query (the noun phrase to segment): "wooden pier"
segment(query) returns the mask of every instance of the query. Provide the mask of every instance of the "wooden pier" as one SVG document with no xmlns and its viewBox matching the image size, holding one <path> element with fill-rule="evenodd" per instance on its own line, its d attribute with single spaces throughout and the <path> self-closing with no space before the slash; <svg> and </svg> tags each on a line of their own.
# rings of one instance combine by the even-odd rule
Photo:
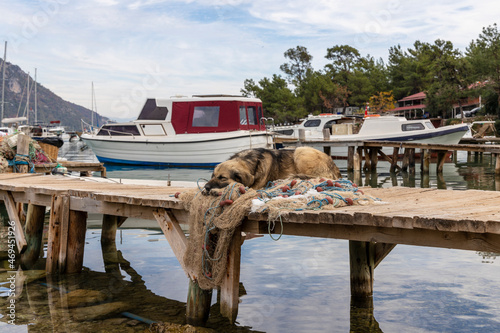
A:
<svg viewBox="0 0 500 333">
<path fill-rule="evenodd" d="M 401 244 L 493 252 L 500 252 L 500 214 L 498 210 L 500 192 L 471 190 L 455 191 L 394 187 L 390 188 L 364 188 L 365 194 L 382 199 L 383 204 L 363 206 L 357 205 L 343 207 L 328 211 L 293 211 L 282 218 L 283 228 L 277 227 L 272 233 L 310 237 L 333 238 L 349 240 L 351 297 L 369 304 L 372 299 L 374 271 L 377 266 L 397 244 Z M 75 178 L 34 174 L 0 174 L 0 197 L 4 202 L 15 227 L 17 246 L 23 266 L 27 268 L 32 267 L 39 257 L 42 244 L 43 217 L 47 207 L 51 207 L 48 234 L 46 269 L 48 274 L 79 273 L 82 268 L 85 244 L 86 219 L 88 213 L 103 213 L 101 244 L 113 244 L 117 228 L 129 217 L 156 220 L 188 277 L 193 275 L 184 266 L 182 259 L 187 247 L 188 240 L 181 228 L 181 224 L 187 224 L 189 216 L 182 203 L 172 195 L 187 188 L 176 186 L 152 186 L 114 183 L 94 178 Z M 245 239 L 245 234 L 268 234 L 267 214 L 248 213 L 233 237 L 228 256 L 228 271 L 220 289 L 221 313 L 234 323 L 238 314 L 241 248 Z M 188 323 L 202 325 L 209 314 L 211 291 L 201 290 L 194 279 L 187 279 L 190 285 L 186 314 Z M 28 204 L 26 216 L 21 208 L 22 204 Z"/>
</svg>

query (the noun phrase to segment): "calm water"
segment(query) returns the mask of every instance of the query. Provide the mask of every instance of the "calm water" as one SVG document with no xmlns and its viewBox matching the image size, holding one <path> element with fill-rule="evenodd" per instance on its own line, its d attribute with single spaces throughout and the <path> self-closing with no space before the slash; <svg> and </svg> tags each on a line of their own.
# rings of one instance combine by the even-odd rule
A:
<svg viewBox="0 0 500 333">
<path fill-rule="evenodd" d="M 500 332 L 500 263 L 495 253 L 488 253 L 398 245 L 375 270 L 373 312 L 350 310 L 348 241 L 285 236 L 276 242 L 265 236 L 246 241 L 242 248 L 241 282 L 243 291 L 236 325 L 231 325 L 217 314 L 217 305 L 213 306 L 208 326 L 220 332 L 389 332 Z M 100 331 L 119 332 L 145 331 L 146 324 L 118 315 L 114 317 L 87 321 L 77 321 L 74 310 L 66 311 L 56 303 L 68 290 L 83 289 L 99 290 L 104 293 L 109 301 L 123 301 L 129 304 L 128 312 L 151 320 L 183 323 L 188 281 L 163 235 L 155 226 L 155 222 L 127 220 L 118 234 L 116 248 L 106 249 L 104 256 L 100 244 L 100 228 L 89 228 L 87 234 L 83 273 L 58 280 L 36 279 L 36 272 L 27 272 L 23 290 L 16 304 L 16 326 L 7 325 L 7 273 L 0 273 L 0 332 L 96 332 Z M 389 187 L 394 185 L 462 190 L 471 189 L 493 190 L 498 189 L 490 156 L 485 156 L 482 161 L 467 161 L 467 155 L 459 155 L 456 162 L 446 163 L 442 179 L 431 172 L 429 179 L 421 179 L 419 172 L 414 178 L 405 175 L 391 176 L 385 163 L 379 163 L 378 174 L 364 175 L 362 183 L 369 186 Z M 116 167 L 109 166 L 108 177 L 195 181 L 199 178 L 209 178 L 212 170 L 201 170 Z M 64 146 L 59 155 L 73 160 L 90 161 L 95 158 L 89 150 L 80 151 L 80 143 L 71 143 Z M 101 217 L 90 215 L 89 226 L 98 224 Z M 338 161 L 343 175 L 347 175 L 345 161 Z"/>
</svg>

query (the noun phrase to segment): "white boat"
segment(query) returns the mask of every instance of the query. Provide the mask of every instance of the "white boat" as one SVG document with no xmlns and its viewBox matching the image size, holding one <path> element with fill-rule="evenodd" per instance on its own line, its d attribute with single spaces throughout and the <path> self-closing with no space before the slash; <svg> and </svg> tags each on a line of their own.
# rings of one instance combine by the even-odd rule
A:
<svg viewBox="0 0 500 333">
<path fill-rule="evenodd" d="M 467 124 L 461 124 L 444 126 L 436 128 L 429 119 L 417 119 L 409 120 L 403 117 L 389 116 L 382 116 L 378 117 L 366 117 L 358 133 L 350 135 L 330 135 L 330 141 L 366 141 L 370 140 L 383 141 L 409 141 L 421 143 L 438 144 L 457 144 L 469 128 Z"/>
<path fill-rule="evenodd" d="M 333 125 L 337 124 L 338 121 L 344 117 L 341 115 L 326 113 L 328 114 L 310 115 L 306 118 L 302 120 L 300 124 L 296 125 L 282 126 L 271 126 L 271 130 L 274 134 L 275 141 L 280 142 L 290 140 L 295 140 L 299 139 L 299 133 L 301 129 L 304 130 L 304 135 L 306 140 L 318 140 L 323 138 L 323 130 L 328 129 L 331 131 Z"/>
<path fill-rule="evenodd" d="M 164 99 L 148 99 L 137 119 L 131 122 L 110 124 L 103 125 L 97 133 L 82 133 L 81 138 L 93 151 L 100 162 L 125 164 L 200 167 L 210 167 L 226 160 L 232 155 L 242 150 L 252 148 L 270 148 L 273 140 L 262 122 L 262 104 L 260 99 L 221 95 L 218 96 L 199 96 Z"/>
</svg>

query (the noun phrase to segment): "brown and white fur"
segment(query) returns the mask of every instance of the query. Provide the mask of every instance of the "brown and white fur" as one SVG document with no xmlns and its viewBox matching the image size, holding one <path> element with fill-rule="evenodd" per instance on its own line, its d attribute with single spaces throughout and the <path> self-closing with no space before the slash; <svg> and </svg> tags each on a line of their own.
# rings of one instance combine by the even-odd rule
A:
<svg viewBox="0 0 500 333">
<path fill-rule="evenodd" d="M 241 183 L 246 186 L 255 189 L 263 188 L 270 181 L 286 178 L 292 176 L 307 177 L 311 178 L 316 177 L 324 177 L 334 179 L 342 178 L 340 172 L 331 157 L 316 149 L 308 147 L 300 147 L 293 150 L 275 150 L 262 148 L 245 150 L 235 154 L 228 160 L 217 165 L 213 173 L 212 177 L 207 183 L 204 188 L 206 195 L 212 189 L 225 187 L 235 182 Z"/>
</svg>

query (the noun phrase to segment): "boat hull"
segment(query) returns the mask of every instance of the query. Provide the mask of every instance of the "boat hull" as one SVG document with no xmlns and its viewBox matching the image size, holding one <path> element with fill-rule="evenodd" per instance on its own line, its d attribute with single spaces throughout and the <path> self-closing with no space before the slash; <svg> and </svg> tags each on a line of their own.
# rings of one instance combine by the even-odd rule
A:
<svg viewBox="0 0 500 333">
<path fill-rule="evenodd" d="M 335 142 L 340 143 L 350 141 L 383 141 L 406 142 L 436 144 L 458 144 L 461 139 L 468 130 L 468 125 L 464 124 L 462 125 L 453 125 L 439 128 L 432 130 L 428 130 L 420 132 L 409 132 L 406 134 L 400 133 L 372 136 L 368 135 L 364 136 L 357 135 L 341 136 L 336 137 L 332 135 L 330 142 Z M 347 151 L 346 147 L 340 147 L 333 145 L 331 149 L 331 155 L 336 156 L 343 157 L 347 156 Z M 392 152 L 392 148 L 384 148 L 382 151 L 387 154 Z"/>
<path fill-rule="evenodd" d="M 271 137 L 264 133 L 254 134 L 242 131 L 242 132 L 225 133 L 218 137 L 214 136 L 209 138 L 202 134 L 177 135 L 169 140 L 154 138 L 146 139 L 142 137 L 130 138 L 116 138 L 112 139 L 91 135 L 82 134 L 82 139 L 93 151 L 100 162 L 120 164 L 145 165 L 155 165 L 179 167 L 212 167 L 224 161 L 237 152 L 251 148 L 270 148 Z"/>
</svg>

